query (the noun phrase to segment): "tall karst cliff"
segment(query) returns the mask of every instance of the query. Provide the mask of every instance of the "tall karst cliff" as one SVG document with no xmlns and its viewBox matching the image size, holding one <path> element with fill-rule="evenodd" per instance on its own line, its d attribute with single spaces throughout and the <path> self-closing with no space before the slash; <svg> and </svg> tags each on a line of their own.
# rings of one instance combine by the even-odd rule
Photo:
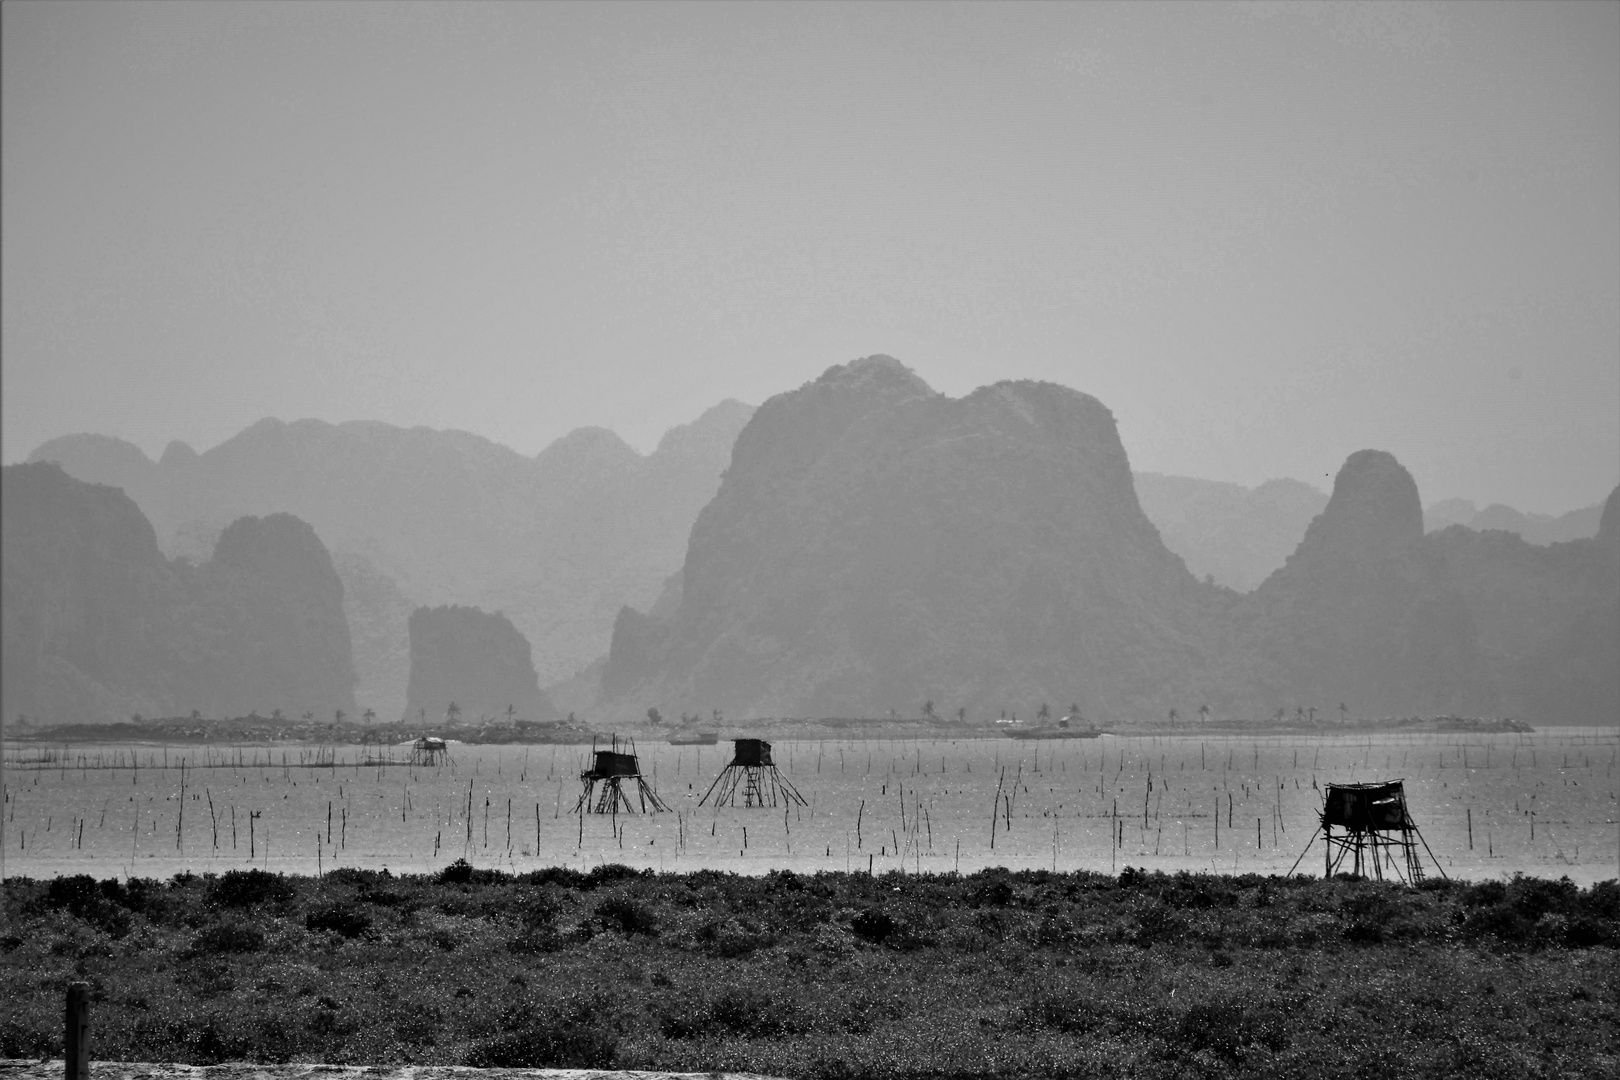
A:
<svg viewBox="0 0 1620 1080">
<path fill-rule="evenodd" d="M 453 703 L 459 722 L 514 720 L 545 721 L 555 719 L 555 710 L 539 687 L 529 643 L 501 612 L 489 613 L 465 606 L 445 606 L 416 609 L 409 618 L 410 672 L 405 720 L 435 722 L 444 719 Z"/>
<path fill-rule="evenodd" d="M 0 622 L 4 622 L 0 664 L 0 705 L 9 721 L 21 715 L 37 722 L 104 721 L 173 711 L 182 688 L 180 614 L 187 599 L 184 582 L 160 553 L 152 527 L 133 502 L 117 488 L 75 481 L 55 465 L 42 463 L 0 468 Z"/>
<path fill-rule="evenodd" d="M 277 707 L 331 717 L 340 709 L 353 718 L 355 706 L 351 642 L 343 604 L 343 589 L 328 552 L 310 525 L 288 513 L 237 519 L 221 533 L 212 558 L 189 573 L 192 599 L 185 622 L 194 646 L 188 651 L 187 683 L 191 706 L 210 716 L 234 716 Z"/>
<path fill-rule="evenodd" d="M 211 559 L 199 566 L 162 557 L 151 525 L 122 491 L 73 479 L 53 464 L 39 463 L 1 469 L 4 653 L 0 668 L 0 694 L 8 718 L 22 714 L 39 723 L 103 722 L 144 715 L 229 715 L 314 712 L 321 715 L 354 710 L 352 669 L 341 587 L 325 548 L 307 524 L 288 515 L 237 521 L 226 528 Z"/>
<path fill-rule="evenodd" d="M 1242 667 L 1238 681 L 1250 709 L 1307 707 L 1336 716 L 1341 703 L 1358 716 L 1480 711 L 1496 704 L 1482 665 L 1477 628 L 1460 594 L 1447 582 L 1443 560 L 1423 544 L 1423 521 L 1417 486 L 1409 472 L 1387 452 L 1367 450 L 1352 454 L 1338 472 L 1329 504 L 1312 522 L 1294 555 L 1243 601 L 1235 621 L 1243 648 L 1231 658 Z"/>
<path fill-rule="evenodd" d="M 666 434 L 652 454 L 640 455 L 610 430 L 579 428 L 531 458 L 468 432 L 399 428 L 378 422 L 263 421 L 200 455 L 178 443 L 156 464 L 129 443 L 98 436 L 67 436 L 41 445 L 30 460 L 55 460 L 78 479 L 121 486 L 152 520 L 164 551 L 202 559 L 225 524 L 243 515 L 294 514 L 311 524 L 347 573 L 358 567 L 393 580 L 395 589 L 416 604 L 466 603 L 504 609 L 534 645 L 536 666 L 546 683 L 568 677 L 606 651 L 615 614 L 622 603 L 651 604 L 666 577 L 680 566 L 691 522 L 716 490 L 736 435 L 753 411 L 749 405 L 726 400 Z M 405 641 L 366 634 L 360 664 L 403 695 Z M 376 617 L 372 628 L 393 627 L 395 619 Z"/>
<path fill-rule="evenodd" d="M 1211 672 L 1204 623 L 1218 591 L 1201 586 L 1166 548 L 1139 506 L 1112 414 L 1095 399 L 1060 386 L 1029 382 L 1000 383 L 957 400 L 942 396 L 892 358 L 876 356 L 831 368 L 817 380 L 763 404 L 739 436 L 721 488 L 692 528 L 677 604 L 667 617 L 621 611 L 602 685 L 611 701 L 659 704 L 666 712 L 711 709 L 781 715 L 874 715 L 890 708 L 912 715 L 928 699 L 942 712 L 965 708 L 978 713 L 1024 703 L 1080 704 L 1091 715 L 1107 718 L 1185 698 Z"/>
</svg>

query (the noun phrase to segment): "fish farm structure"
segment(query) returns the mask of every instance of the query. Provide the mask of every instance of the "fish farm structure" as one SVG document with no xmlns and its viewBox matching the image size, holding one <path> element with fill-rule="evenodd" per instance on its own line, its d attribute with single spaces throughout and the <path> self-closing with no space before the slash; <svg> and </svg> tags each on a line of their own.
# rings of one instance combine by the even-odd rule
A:
<svg viewBox="0 0 1620 1080">
<path fill-rule="evenodd" d="M 1342 869 L 1383 881 L 1386 868 L 1407 885 L 1419 885 L 1425 878 L 1417 848 L 1420 843 L 1442 878 L 1447 877 L 1408 812 L 1402 780 L 1374 784 L 1328 784 L 1319 826 L 1289 873 L 1298 867 L 1319 833 L 1325 839 L 1325 876 L 1330 877 Z"/>
<path fill-rule="evenodd" d="M 715 794 L 715 805 L 735 805 L 740 788 L 744 808 L 777 806 L 784 801 L 796 802 L 801 806 L 807 806 L 806 802 L 787 778 L 781 775 L 772 758 L 770 743 L 761 739 L 743 738 L 734 740 L 734 756 L 721 772 L 699 803 L 703 805 Z"/>
<path fill-rule="evenodd" d="M 634 807 L 625 788 L 633 785 L 642 812 L 668 810 L 641 772 L 633 741 L 628 739 L 622 743 L 616 737 L 611 739 L 609 749 L 597 749 L 593 743 L 592 766 L 579 774 L 583 790 L 574 808 L 574 813 L 617 814 L 621 806 L 627 812 L 633 812 Z"/>
<path fill-rule="evenodd" d="M 445 739 L 423 735 L 412 743 L 410 764 L 433 767 L 449 761 L 448 747 Z"/>
</svg>

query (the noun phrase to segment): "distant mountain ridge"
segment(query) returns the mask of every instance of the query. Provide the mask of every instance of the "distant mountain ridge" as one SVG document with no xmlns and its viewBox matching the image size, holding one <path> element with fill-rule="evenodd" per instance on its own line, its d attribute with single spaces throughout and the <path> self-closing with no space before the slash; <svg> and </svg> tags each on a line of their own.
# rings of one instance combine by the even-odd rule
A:
<svg viewBox="0 0 1620 1080">
<path fill-rule="evenodd" d="M 1607 523 L 1596 537 L 1541 547 L 1504 534 L 1452 529 L 1426 536 L 1417 485 L 1392 454 L 1371 449 L 1351 455 L 1284 563 L 1245 595 L 1196 580 L 1144 513 L 1137 490 L 1176 488 L 1174 478 L 1132 479 L 1112 416 L 1096 399 L 1050 383 L 997 383 L 956 400 L 939 395 L 893 358 L 879 356 L 831 368 L 821 378 L 764 403 L 738 438 L 731 469 L 692 529 L 685 565 L 652 610 L 622 609 L 599 685 L 608 708 L 803 716 L 914 713 L 925 700 L 943 713 L 1074 705 L 1104 722 L 1132 722 L 1210 707 L 1216 715 L 1261 718 L 1276 711 L 1373 716 L 1510 711 L 1536 722 L 1614 723 L 1620 694 L 1616 664 L 1601 662 L 1620 614 L 1620 550 Z M 1309 510 L 1312 493 L 1284 485 L 1266 494 Z M 1239 489 L 1217 494 L 1237 504 L 1252 494 Z"/>
<path fill-rule="evenodd" d="M 31 455 L 30 461 L 54 460 L 79 479 L 122 487 L 149 517 L 165 550 L 198 560 L 227 522 L 247 514 L 290 512 L 311 523 L 345 571 L 385 576 L 412 605 L 456 603 L 503 609 L 533 645 L 535 664 L 544 683 L 568 677 L 607 651 L 615 612 L 626 600 L 649 605 L 680 560 L 691 523 L 717 487 L 736 435 L 753 411 L 749 405 L 727 400 L 666 433 L 655 450 L 644 457 L 606 428 L 578 428 L 530 458 L 476 435 L 371 422 L 261 421 L 203 454 L 173 443 L 156 464 L 131 444 L 102 436 L 79 435 L 50 440 Z M 380 672 L 375 684 L 396 687 L 387 701 L 367 703 L 388 714 L 402 705 L 407 676 L 405 642 L 366 633 L 361 669 Z M 397 619 L 380 611 L 359 614 L 372 628 L 398 632 Z"/>
<path fill-rule="evenodd" d="M 1329 495 L 1293 480 L 1253 487 L 1131 471 L 1110 412 L 1094 398 L 1054 384 L 1005 381 L 953 400 L 881 355 L 843 365 L 759 408 L 724 402 L 641 456 L 608 429 L 581 427 L 530 458 L 473 435 L 366 422 L 262 421 L 205 454 L 172 442 L 156 464 L 130 444 L 96 435 L 52 440 L 32 455 L 124 487 L 149 514 L 166 549 L 190 560 L 153 571 L 145 555 L 97 588 L 187 593 L 232 563 L 213 556 L 230 520 L 297 513 L 338 579 L 358 704 L 390 719 L 403 713 L 410 667 L 409 616 L 422 604 L 504 609 L 561 709 L 639 717 L 650 704 L 664 712 L 879 715 L 933 701 L 941 712 L 1078 704 L 1091 717 L 1141 720 L 1209 705 L 1217 716 L 1254 716 L 1308 707 L 1322 714 L 1497 713 L 1543 722 L 1613 721 L 1620 696 L 1620 558 L 1613 501 L 1554 518 L 1448 500 L 1423 510 L 1413 478 L 1390 454 L 1368 450 L 1348 458 Z M 172 687 L 141 684 L 142 663 L 112 679 L 120 699 L 162 708 Z M 50 660 L 61 693 L 103 712 L 111 698 Z M 108 504 L 88 518 L 120 537 L 141 532 Z M 244 609 L 274 600 L 259 578 L 236 587 Z M 206 620 L 221 643 L 245 631 L 215 611 Z M 1472 526 L 1432 527 L 1465 513 Z"/>
<path fill-rule="evenodd" d="M 128 719 L 131 713 L 225 717 L 283 709 L 288 715 L 354 713 L 353 668 L 341 585 L 325 548 L 308 524 L 288 514 L 240 518 L 224 529 L 211 558 L 197 566 L 163 558 L 152 527 L 120 489 L 77 481 L 52 463 L 34 463 L 0 468 L 0 525 L 3 529 L 3 657 L 0 661 L 0 703 L 9 718 L 22 715 L 37 723 L 91 723 Z"/>
<path fill-rule="evenodd" d="M 1471 500 L 1456 498 L 1430 504 L 1424 511 L 1424 528 L 1426 532 L 1435 532 L 1452 525 L 1461 525 L 1477 531 L 1498 530 L 1513 533 L 1529 543 L 1543 546 L 1593 537 L 1599 530 L 1603 504 L 1596 504 L 1556 515 L 1523 512 L 1501 504 L 1493 504 L 1481 510 Z"/>
</svg>

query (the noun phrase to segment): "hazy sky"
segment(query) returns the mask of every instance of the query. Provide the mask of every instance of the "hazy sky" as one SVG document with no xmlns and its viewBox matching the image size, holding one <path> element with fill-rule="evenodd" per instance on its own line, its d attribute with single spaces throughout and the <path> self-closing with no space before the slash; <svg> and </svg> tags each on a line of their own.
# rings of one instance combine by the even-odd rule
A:
<svg viewBox="0 0 1620 1080">
<path fill-rule="evenodd" d="M 205 450 L 262 416 L 367 419 L 473 430 L 530 454 L 580 424 L 609 425 L 642 449 L 724 396 L 758 402 L 859 355 L 886 351 L 953 396 L 1005 377 L 1050 379 L 1096 395 L 1116 412 L 1134 468 L 1248 482 L 1289 475 L 1324 485 L 1350 451 L 1388 448 L 1414 471 L 1426 501 L 1454 495 L 1553 512 L 1601 500 L 1620 476 L 1620 3 L 1044 5 L 79 4 L 6 2 L 3 17 L 3 458 L 18 461 L 46 438 L 80 430 L 123 436 L 155 455 L 175 436 Z"/>
</svg>

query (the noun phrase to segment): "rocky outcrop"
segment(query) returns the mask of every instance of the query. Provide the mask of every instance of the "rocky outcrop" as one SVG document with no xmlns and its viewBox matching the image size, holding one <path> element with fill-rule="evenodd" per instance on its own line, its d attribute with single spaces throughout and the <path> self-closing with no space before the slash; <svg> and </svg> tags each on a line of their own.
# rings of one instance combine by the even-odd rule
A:
<svg viewBox="0 0 1620 1080">
<path fill-rule="evenodd" d="M 1215 592 L 1197 584 L 1141 511 L 1113 417 L 1096 399 L 1050 383 L 1004 382 L 957 400 L 942 396 L 891 357 L 872 357 L 829 369 L 820 379 L 763 404 L 740 435 L 720 490 L 693 526 L 674 613 L 663 620 L 621 611 L 604 679 L 615 699 L 672 712 L 717 708 L 740 715 L 870 715 L 891 708 L 913 712 L 927 699 L 943 711 L 983 712 L 1042 701 L 1080 704 L 1094 716 L 1121 716 L 1185 698 L 1210 671 L 1203 622 Z"/>
<path fill-rule="evenodd" d="M 519 720 L 544 721 L 555 719 L 556 711 L 540 690 L 528 641 L 501 612 L 489 613 L 470 607 L 417 608 L 409 618 L 410 670 L 405 720 L 437 722 L 446 718 L 453 703 L 459 722 Z"/>
<path fill-rule="evenodd" d="M 184 585 L 159 551 L 153 530 L 134 503 L 115 487 L 78 482 L 54 464 L 38 463 L 0 468 L 1 623 L 0 704 L 9 720 L 22 715 L 37 723 L 125 720 L 133 713 L 157 715 L 174 709 L 182 692 L 180 614 L 186 598 Z"/>
<path fill-rule="evenodd" d="M 1296 552 L 1247 599 L 1238 614 L 1253 681 L 1249 692 L 1253 709 L 1312 707 L 1336 712 L 1341 703 L 1359 716 L 1488 712 L 1495 700 L 1482 679 L 1478 632 L 1460 596 L 1446 583 L 1442 563 L 1422 545 L 1422 513 L 1417 488 L 1409 472 L 1387 452 L 1367 450 L 1351 455 L 1338 473 L 1328 506 L 1310 525 Z"/>
<path fill-rule="evenodd" d="M 132 714 L 230 716 L 248 713 L 353 711 L 352 670 L 341 586 L 324 547 L 307 524 L 287 514 L 235 522 L 223 532 L 212 558 L 200 566 L 164 560 L 149 522 L 121 490 L 74 480 L 54 464 L 38 463 L 0 469 L 3 478 L 4 656 L 0 677 L 5 712 L 47 724 L 125 720 Z"/>
<path fill-rule="evenodd" d="M 343 606 L 343 589 L 327 550 L 308 523 L 285 513 L 238 519 L 222 532 L 211 560 L 188 573 L 194 598 L 187 627 L 193 638 L 187 680 L 191 706 L 210 716 L 236 716 L 278 708 L 295 715 L 333 716 L 340 710 L 353 718 L 355 707 L 351 643 Z"/>
</svg>

